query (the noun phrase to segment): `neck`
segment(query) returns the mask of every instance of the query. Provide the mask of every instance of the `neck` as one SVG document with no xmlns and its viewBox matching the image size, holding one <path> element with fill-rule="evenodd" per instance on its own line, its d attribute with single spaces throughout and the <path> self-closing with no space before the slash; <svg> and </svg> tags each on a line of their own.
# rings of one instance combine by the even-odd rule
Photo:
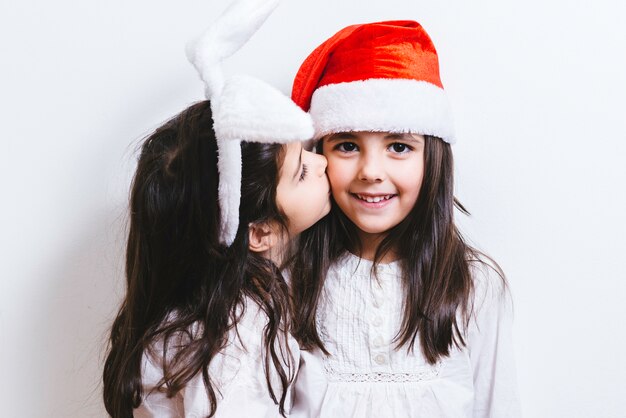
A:
<svg viewBox="0 0 626 418">
<path fill-rule="evenodd" d="M 386 236 L 384 233 L 379 233 L 373 234 L 358 230 L 359 239 L 361 244 L 361 252 L 359 256 L 364 259 L 371 261 L 375 259 L 377 249 Z M 388 250 L 379 261 L 382 264 L 390 263 L 398 259 L 397 253 L 393 250 Z"/>
<path fill-rule="evenodd" d="M 277 244 L 271 247 L 262 253 L 263 257 L 273 262 L 280 270 L 287 254 L 289 240 L 282 237 Z"/>
</svg>

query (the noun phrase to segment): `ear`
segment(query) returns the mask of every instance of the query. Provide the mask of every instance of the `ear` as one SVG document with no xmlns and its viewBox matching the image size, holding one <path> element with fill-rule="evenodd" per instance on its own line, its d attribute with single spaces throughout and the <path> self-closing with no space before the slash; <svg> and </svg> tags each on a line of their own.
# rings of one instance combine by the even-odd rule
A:
<svg viewBox="0 0 626 418">
<path fill-rule="evenodd" d="M 274 226 L 267 222 L 262 222 L 260 223 L 251 223 L 249 227 L 249 250 L 258 253 L 264 253 L 268 251 L 277 244 L 279 237 Z"/>
</svg>

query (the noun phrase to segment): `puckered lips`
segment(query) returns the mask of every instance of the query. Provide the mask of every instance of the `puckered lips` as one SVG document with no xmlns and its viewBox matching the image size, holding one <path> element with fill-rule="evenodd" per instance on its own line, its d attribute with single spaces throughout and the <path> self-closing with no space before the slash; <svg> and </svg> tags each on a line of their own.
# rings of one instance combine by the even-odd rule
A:
<svg viewBox="0 0 626 418">
<path fill-rule="evenodd" d="M 391 193 L 352 193 L 351 191 L 350 195 L 361 205 L 367 208 L 372 208 L 376 209 L 385 207 L 393 201 L 397 196 L 397 194 Z"/>
</svg>

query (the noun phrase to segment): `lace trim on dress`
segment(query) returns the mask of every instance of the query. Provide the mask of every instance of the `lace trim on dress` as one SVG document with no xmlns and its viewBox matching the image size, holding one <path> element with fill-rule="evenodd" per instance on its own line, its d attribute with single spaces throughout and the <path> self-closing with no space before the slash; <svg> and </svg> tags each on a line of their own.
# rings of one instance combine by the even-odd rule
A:
<svg viewBox="0 0 626 418">
<path fill-rule="evenodd" d="M 326 374 L 330 382 L 364 382 L 369 383 L 384 382 L 400 383 L 415 382 L 419 382 L 433 379 L 439 376 L 442 366 L 442 361 L 437 362 L 434 366 L 427 369 L 413 372 L 364 372 L 360 373 L 346 372 L 339 372 L 332 369 L 328 361 L 324 361 L 324 366 Z"/>
</svg>

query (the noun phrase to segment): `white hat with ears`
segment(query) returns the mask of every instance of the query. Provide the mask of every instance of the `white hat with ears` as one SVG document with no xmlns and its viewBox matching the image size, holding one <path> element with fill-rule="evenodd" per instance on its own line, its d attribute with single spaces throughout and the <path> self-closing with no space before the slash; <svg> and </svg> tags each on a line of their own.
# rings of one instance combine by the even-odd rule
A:
<svg viewBox="0 0 626 418">
<path fill-rule="evenodd" d="M 230 247 L 235 238 L 239 223 L 239 209 L 241 194 L 241 142 L 286 143 L 311 139 L 315 133 L 311 117 L 280 91 L 259 79 L 247 76 L 233 76 L 225 79 L 221 66 L 222 61 L 238 51 L 260 27 L 278 4 L 280 0 L 235 0 L 201 36 L 187 45 L 187 57 L 197 70 L 205 85 L 205 97 L 210 100 L 218 151 L 218 161 L 219 181 L 218 194 L 221 221 L 220 242 Z"/>
</svg>

